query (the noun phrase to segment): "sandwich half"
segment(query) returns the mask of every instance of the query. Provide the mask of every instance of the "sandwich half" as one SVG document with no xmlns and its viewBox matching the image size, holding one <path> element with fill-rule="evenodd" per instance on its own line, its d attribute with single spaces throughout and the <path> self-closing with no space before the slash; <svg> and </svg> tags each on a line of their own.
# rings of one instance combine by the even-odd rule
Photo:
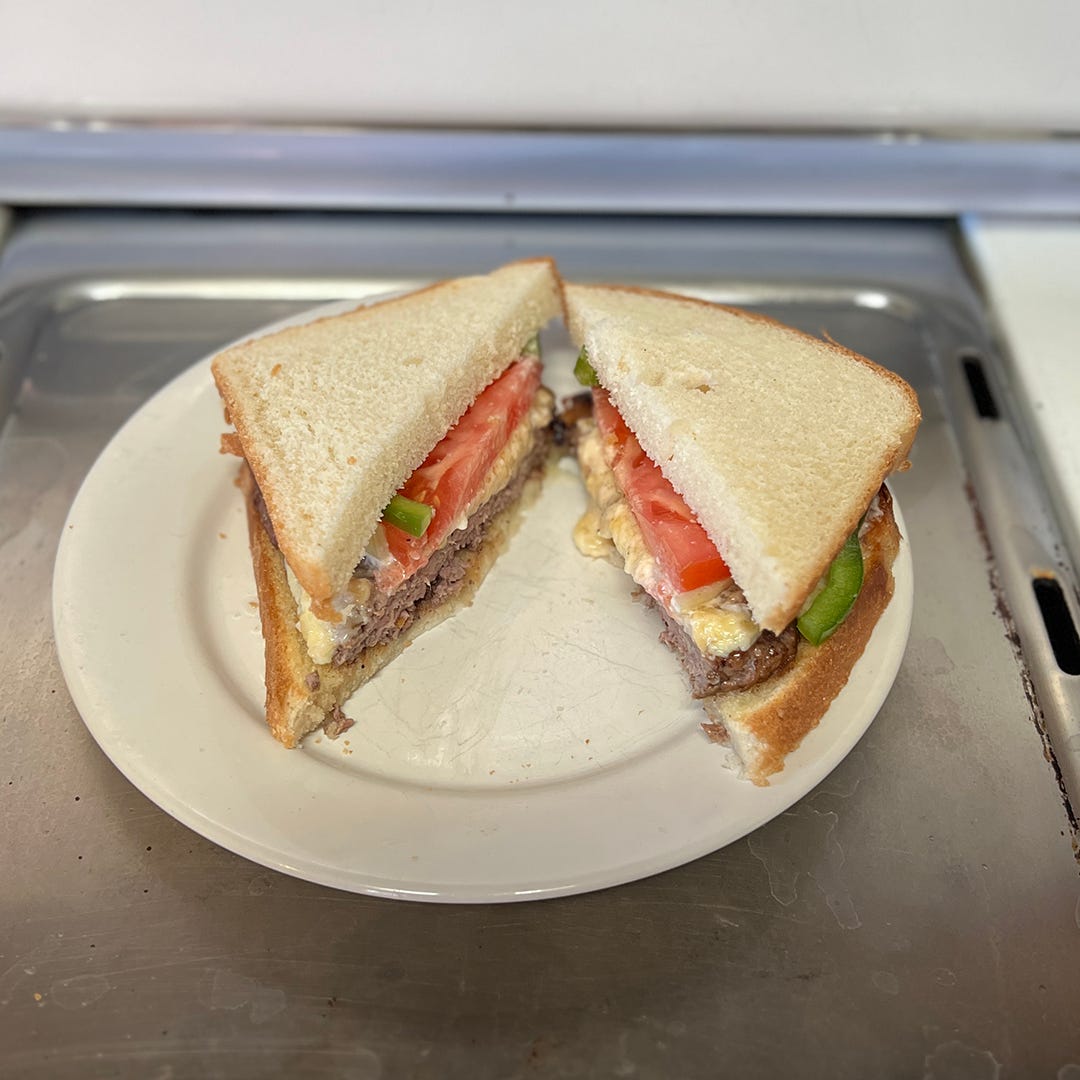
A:
<svg viewBox="0 0 1080 1080">
<path fill-rule="evenodd" d="M 215 357 L 211 368 L 233 431 L 222 436 L 222 449 L 244 458 L 239 484 L 246 499 L 250 540 L 265 647 L 266 719 L 275 737 L 289 748 L 320 727 L 333 737 L 352 724 L 341 709 L 347 699 L 419 634 L 468 603 L 511 532 L 519 502 L 541 473 L 548 451 L 553 399 L 541 383 L 537 333 L 561 308 L 553 262 L 536 258 L 511 264 L 487 275 L 446 281 L 411 294 L 271 334 L 228 349 Z"/>
<path fill-rule="evenodd" d="M 582 351 L 576 372 L 593 390 L 593 417 L 581 422 L 576 448 L 591 506 L 574 535 L 582 551 L 611 558 L 630 574 L 662 621 L 661 639 L 676 653 L 706 714 L 705 733 L 728 750 L 727 762 L 757 784 L 765 783 L 822 717 L 862 652 L 893 591 L 892 564 L 901 543 L 884 477 L 904 467 L 921 417 L 915 393 L 902 378 L 829 341 L 818 340 L 759 315 L 673 294 L 619 286 L 566 285 L 563 298 L 571 337 Z"/>
</svg>

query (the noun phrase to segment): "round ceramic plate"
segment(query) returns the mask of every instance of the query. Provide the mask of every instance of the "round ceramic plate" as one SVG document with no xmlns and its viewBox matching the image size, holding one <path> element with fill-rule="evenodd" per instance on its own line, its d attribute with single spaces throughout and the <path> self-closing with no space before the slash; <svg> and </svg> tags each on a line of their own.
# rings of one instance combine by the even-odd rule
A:
<svg viewBox="0 0 1080 1080">
<path fill-rule="evenodd" d="M 268 867 L 338 888 L 384 896 L 437 901 L 511 901 L 575 893 L 626 882 L 679 865 L 736 840 L 788 808 L 839 764 L 869 726 L 892 685 L 906 645 L 914 596 L 910 552 L 904 543 L 895 567 L 896 592 L 844 691 L 769 787 L 757 788 L 722 767 L 721 754 L 700 732 L 701 708 L 690 699 L 676 658 L 659 642 L 656 615 L 632 601 L 629 578 L 603 561 L 585 559 L 573 547 L 570 530 L 585 506 L 580 481 L 570 461 L 550 471 L 541 495 L 470 607 L 425 635 L 351 699 L 346 710 L 358 723 L 335 742 L 317 734 L 290 752 L 271 739 L 263 717 L 263 649 L 235 459 L 218 454 L 223 412 L 205 359 L 164 388 L 121 429 L 98 459 L 74 503 L 59 547 L 54 578 L 54 624 L 60 659 L 74 702 L 98 744 L 131 782 L 169 814 L 218 844 Z M 573 357 L 562 338 L 545 350 L 548 385 L 565 392 Z M 355 303 L 325 306 L 290 323 L 346 310 Z"/>
</svg>

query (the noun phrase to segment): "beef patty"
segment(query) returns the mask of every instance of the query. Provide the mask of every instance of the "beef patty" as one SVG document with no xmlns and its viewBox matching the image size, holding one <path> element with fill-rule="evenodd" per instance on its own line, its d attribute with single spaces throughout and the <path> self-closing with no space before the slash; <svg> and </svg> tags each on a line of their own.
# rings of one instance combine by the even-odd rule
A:
<svg viewBox="0 0 1080 1080">
<path fill-rule="evenodd" d="M 704 654 L 680 624 L 673 619 L 665 609 L 646 594 L 646 602 L 658 611 L 666 625 L 659 639 L 675 652 L 686 671 L 694 698 L 703 698 L 719 692 L 746 689 L 783 671 L 794 661 L 800 636 L 794 622 L 778 635 L 765 630 L 748 649 L 735 651 L 724 657 L 715 657 Z"/>
</svg>

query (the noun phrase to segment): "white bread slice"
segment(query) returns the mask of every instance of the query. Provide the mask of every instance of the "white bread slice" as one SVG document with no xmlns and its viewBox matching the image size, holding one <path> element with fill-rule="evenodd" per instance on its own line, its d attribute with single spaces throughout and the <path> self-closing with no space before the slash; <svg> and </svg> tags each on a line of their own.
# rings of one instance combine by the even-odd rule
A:
<svg viewBox="0 0 1080 1080">
<path fill-rule="evenodd" d="M 564 284 L 564 301 L 571 338 L 585 348 L 600 381 L 647 453 L 691 507 L 731 569 L 759 625 L 778 633 L 791 622 L 857 523 L 886 475 L 904 465 L 921 416 L 914 391 L 900 377 L 833 343 L 813 338 L 759 315 L 672 294 L 620 286 L 584 286 Z"/>
<path fill-rule="evenodd" d="M 438 605 L 430 605 L 393 641 L 366 649 L 355 663 L 339 666 L 313 663 L 297 625 L 297 608 L 286 577 L 285 562 L 267 534 L 255 502 L 255 489 L 249 469 L 243 465 L 238 483 L 245 495 L 249 535 L 265 649 L 266 721 L 276 739 L 288 748 L 296 747 L 304 737 L 322 726 L 336 707 L 342 707 L 353 693 L 405 650 L 416 638 L 459 610 L 470 605 L 485 576 L 505 547 L 520 521 L 521 512 L 539 493 L 540 477 L 537 473 L 526 482 L 521 498 L 493 518 L 481 546 L 464 554 L 468 564 L 460 590 Z"/>
<path fill-rule="evenodd" d="M 794 663 L 784 672 L 747 690 L 712 695 L 701 702 L 710 721 L 702 726 L 711 739 L 727 747 L 733 754 L 728 764 L 759 786 L 767 784 L 767 778 L 783 768 L 785 758 L 818 723 L 848 679 L 853 666 L 862 654 L 874 628 L 892 596 L 894 583 L 891 569 L 899 548 L 900 536 L 892 510 L 891 494 L 882 486 L 878 501 L 879 515 L 869 520 L 860 538 L 864 561 L 864 581 L 855 605 L 833 635 L 817 647 L 801 639 Z"/>
<path fill-rule="evenodd" d="M 453 279 L 398 298 L 253 340 L 217 355 L 211 368 L 242 452 L 260 488 L 280 549 L 297 579 L 317 604 L 328 602 L 345 587 L 390 498 L 478 396 L 519 354 L 529 339 L 560 310 L 557 277 L 551 259 L 532 259 L 511 264 L 484 276 Z"/>
</svg>

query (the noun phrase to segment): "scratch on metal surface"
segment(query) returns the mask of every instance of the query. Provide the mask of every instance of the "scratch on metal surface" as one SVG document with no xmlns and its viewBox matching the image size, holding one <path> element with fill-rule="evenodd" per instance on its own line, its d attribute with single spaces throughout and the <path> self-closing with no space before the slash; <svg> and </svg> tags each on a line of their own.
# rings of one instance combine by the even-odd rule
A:
<svg viewBox="0 0 1080 1080">
<path fill-rule="evenodd" d="M 827 905 L 841 927 L 847 929 L 856 929 L 862 925 L 849 892 L 840 875 L 845 860 L 845 856 L 842 848 L 834 833 L 838 818 L 834 812 L 822 816 L 830 818 L 825 837 L 826 849 L 826 860 L 810 872 L 810 877 L 815 881 L 825 898 Z"/>
<path fill-rule="evenodd" d="M 262 1023 L 283 1011 L 287 1003 L 285 992 L 280 989 L 263 986 L 252 978 L 223 969 L 214 969 L 208 989 L 200 993 L 200 1000 L 209 1008 L 215 1010 L 235 1010 L 250 1006 L 250 1018 L 253 1023 Z"/>
<path fill-rule="evenodd" d="M 850 798 L 855 794 L 862 780 L 866 767 L 865 755 L 857 748 L 847 756 L 841 766 L 820 783 L 811 796 L 814 800 L 819 796 L 833 796 L 839 798 Z"/>
<path fill-rule="evenodd" d="M 618 1077 L 630 1077 L 635 1075 L 637 1071 L 637 1064 L 629 1057 L 628 1048 L 630 1033 L 627 1029 L 620 1034 L 618 1041 L 618 1058 L 613 1067 L 613 1074 Z"/>
<path fill-rule="evenodd" d="M 772 896 L 782 905 L 789 906 L 798 898 L 798 879 L 804 875 L 815 883 L 840 927 L 855 930 L 862 924 L 842 875 L 845 858 L 843 850 L 834 834 L 839 816 L 834 811 L 822 812 L 804 804 L 795 810 L 785 813 L 770 826 L 750 836 L 748 842 L 752 854 L 761 861 L 767 873 Z M 820 844 L 809 842 L 804 829 L 790 826 L 790 819 L 799 819 L 809 824 Z"/>
<path fill-rule="evenodd" d="M 791 905 L 798 898 L 797 883 L 801 870 L 791 860 L 784 848 L 792 847 L 786 832 L 781 836 L 782 844 L 776 846 L 781 850 L 773 850 L 762 834 L 753 834 L 748 839 L 750 851 L 762 864 L 766 870 L 771 895 L 779 903 L 785 906 Z M 780 820 L 786 817 L 795 816 L 794 814 L 782 814 Z"/>
<path fill-rule="evenodd" d="M 99 974 L 86 974 L 63 979 L 55 980 L 51 985 L 49 993 L 50 1000 L 58 1006 L 68 1010 L 77 1010 L 92 1004 L 108 993 L 112 986 L 108 979 Z"/>
<path fill-rule="evenodd" d="M 0 973 L 0 1007 L 10 1004 L 15 991 L 25 978 L 37 974 L 37 965 L 48 960 L 60 950 L 63 944 L 63 934 L 53 933 L 46 936 L 35 948 L 19 957 L 6 969 Z"/>
<path fill-rule="evenodd" d="M 961 1076 L 966 1080 L 998 1080 L 1003 1074 L 1003 1067 L 990 1050 L 979 1050 L 959 1041 L 954 1040 L 939 1045 L 924 1058 L 923 1080 L 952 1080 Z"/>
<path fill-rule="evenodd" d="M 1032 679 L 1022 651 L 1016 624 L 998 575 L 988 531 L 971 480 L 966 480 L 964 488 L 972 513 L 977 533 L 983 545 L 990 587 L 995 603 L 995 611 L 1003 625 L 1005 636 L 1011 647 L 1020 673 L 1023 691 L 1028 702 L 1032 722 L 1040 736 L 1045 758 L 1053 770 L 1062 803 L 1069 823 L 1074 856 L 1080 859 L 1080 825 L 1065 786 L 1063 775 L 1050 741 L 1042 709 L 1039 704 Z"/>
</svg>

